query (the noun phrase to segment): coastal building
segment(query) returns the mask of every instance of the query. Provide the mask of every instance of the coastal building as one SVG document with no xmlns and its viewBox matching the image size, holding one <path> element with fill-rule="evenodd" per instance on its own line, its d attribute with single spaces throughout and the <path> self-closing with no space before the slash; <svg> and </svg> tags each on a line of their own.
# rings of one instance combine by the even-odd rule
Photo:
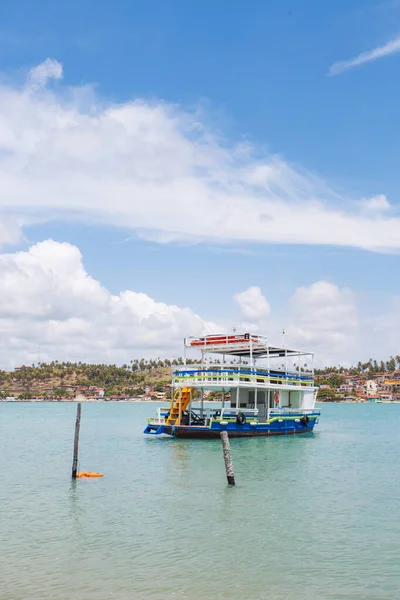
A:
<svg viewBox="0 0 400 600">
<path fill-rule="evenodd" d="M 366 389 L 368 396 L 375 395 L 377 394 L 378 390 L 378 385 L 376 381 L 371 379 L 368 379 L 366 383 Z"/>
<path fill-rule="evenodd" d="M 381 392 L 380 391 L 379 396 L 382 401 L 390 402 L 388 401 L 393 401 L 393 393 L 391 392 Z"/>
<path fill-rule="evenodd" d="M 355 401 L 355 397 L 351 395 L 348 395 L 343 397 L 343 401 L 348 402 L 353 402 Z"/>
<path fill-rule="evenodd" d="M 339 391 L 342 393 L 345 393 L 353 391 L 355 386 L 354 385 L 353 383 L 345 383 L 347 384 L 343 384 L 339 387 Z"/>
<path fill-rule="evenodd" d="M 150 393 L 150 398 L 153 400 L 164 400 L 166 396 L 166 393 L 164 392 L 157 392 L 155 391 Z"/>
<path fill-rule="evenodd" d="M 369 396 L 366 398 L 368 402 L 372 402 L 376 403 L 377 402 L 381 402 L 381 399 L 379 395 L 377 394 Z"/>
</svg>

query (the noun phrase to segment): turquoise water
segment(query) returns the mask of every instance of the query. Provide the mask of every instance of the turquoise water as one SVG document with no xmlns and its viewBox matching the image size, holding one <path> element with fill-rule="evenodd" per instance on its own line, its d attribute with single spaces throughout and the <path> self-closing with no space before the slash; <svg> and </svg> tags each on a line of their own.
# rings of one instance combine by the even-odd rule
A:
<svg viewBox="0 0 400 600">
<path fill-rule="evenodd" d="M 326 405 L 315 434 L 302 437 L 232 440 L 231 447 L 237 484 L 235 488 L 227 488 L 220 441 L 174 440 L 144 437 L 142 433 L 148 413 L 156 413 L 154 404 L 83 404 L 82 413 L 80 469 L 105 472 L 104 479 L 71 482 L 72 446 L 76 404 L 0 404 L 1 473 L 0 496 L 0 600 L 88 600 L 235 599 L 304 600 L 346 599 L 391 600 L 399 597 L 400 583 L 399 555 L 400 405 Z"/>
</svg>

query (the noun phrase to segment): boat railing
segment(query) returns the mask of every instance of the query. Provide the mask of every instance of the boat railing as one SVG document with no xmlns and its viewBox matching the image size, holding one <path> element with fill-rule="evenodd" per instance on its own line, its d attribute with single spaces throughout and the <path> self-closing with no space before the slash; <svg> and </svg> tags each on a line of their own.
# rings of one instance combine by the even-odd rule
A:
<svg viewBox="0 0 400 600">
<path fill-rule="evenodd" d="M 236 419 L 237 414 L 242 413 L 247 417 L 251 417 L 255 418 L 258 416 L 259 410 L 257 409 L 241 408 L 231 407 L 221 408 L 221 413 L 219 419 L 222 420 L 229 418 L 230 415 L 236 415 L 232 418 Z"/>
<path fill-rule="evenodd" d="M 150 418 L 149 417 L 148 422 L 157 425 L 164 425 L 166 421 L 166 417 L 170 410 L 165 407 L 159 407 L 157 410 L 157 417 L 155 418 Z"/>
<path fill-rule="evenodd" d="M 189 337 L 185 339 L 184 343 L 186 347 L 200 347 L 205 349 L 207 348 L 241 346 L 248 346 L 251 344 L 255 346 L 261 345 L 263 346 L 267 346 L 268 340 L 266 336 L 254 334 L 246 333 L 244 334 L 219 334 L 209 335 L 202 337 Z"/>
<path fill-rule="evenodd" d="M 312 414 L 316 412 L 316 409 L 310 408 L 304 409 L 306 408 L 288 408 L 283 407 L 279 408 L 275 408 L 271 409 L 270 414 L 276 416 L 276 415 L 295 414 L 301 413 L 302 414 Z"/>
<path fill-rule="evenodd" d="M 186 365 L 177 368 L 173 374 L 175 384 L 200 385 L 209 386 L 214 384 L 222 387 L 239 384 L 243 386 L 269 387 L 273 385 L 306 386 L 313 387 L 314 383 L 314 377 L 312 372 L 282 371 L 252 367 L 245 365 Z"/>
<path fill-rule="evenodd" d="M 209 419 L 213 419 L 220 416 L 221 412 L 221 408 L 214 406 L 203 406 L 203 408 L 195 406 L 191 406 L 190 411 L 191 413 L 196 415 L 200 418 Z M 157 417 L 149 419 L 149 421 L 151 420 L 152 424 L 157 424 L 161 425 L 165 423 L 170 413 L 170 408 L 165 406 L 157 408 Z"/>
</svg>

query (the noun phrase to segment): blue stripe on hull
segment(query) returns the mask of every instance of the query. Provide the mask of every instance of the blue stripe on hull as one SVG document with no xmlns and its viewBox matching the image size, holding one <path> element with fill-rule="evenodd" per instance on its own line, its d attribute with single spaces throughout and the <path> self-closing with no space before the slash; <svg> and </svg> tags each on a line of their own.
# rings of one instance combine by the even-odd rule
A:
<svg viewBox="0 0 400 600">
<path fill-rule="evenodd" d="M 230 437 L 250 437 L 299 434 L 312 432 L 319 415 L 310 415 L 308 425 L 304 425 L 299 421 L 292 419 L 281 419 L 267 423 L 259 423 L 256 425 L 251 425 L 247 422 L 241 426 L 235 422 L 229 422 L 226 424 L 222 424 L 218 421 L 214 421 L 211 427 L 176 425 L 178 426 L 155 425 L 149 424 L 144 431 L 145 434 L 159 435 L 164 434 L 171 435 L 176 437 L 195 438 L 215 438 L 219 437 L 221 431 L 227 431 Z"/>
</svg>

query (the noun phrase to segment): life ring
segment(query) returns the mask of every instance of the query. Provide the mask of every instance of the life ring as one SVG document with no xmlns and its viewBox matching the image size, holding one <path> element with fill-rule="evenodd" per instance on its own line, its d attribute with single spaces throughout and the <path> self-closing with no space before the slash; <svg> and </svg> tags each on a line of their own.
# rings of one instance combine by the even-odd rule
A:
<svg viewBox="0 0 400 600">
<path fill-rule="evenodd" d="M 102 477 L 105 475 L 101 473 L 87 472 L 78 472 L 76 475 L 77 478 L 90 477 Z"/>
<path fill-rule="evenodd" d="M 246 420 L 246 419 L 245 415 L 241 412 L 240 411 L 237 415 L 236 420 L 237 424 L 241 425 L 245 424 Z"/>
<path fill-rule="evenodd" d="M 307 415 L 303 415 L 302 419 L 301 417 L 301 422 L 303 426 L 307 426 L 308 425 L 310 420 L 308 416 Z"/>
<path fill-rule="evenodd" d="M 274 393 L 274 400 L 275 404 L 279 404 L 279 391 L 276 390 Z"/>
</svg>

